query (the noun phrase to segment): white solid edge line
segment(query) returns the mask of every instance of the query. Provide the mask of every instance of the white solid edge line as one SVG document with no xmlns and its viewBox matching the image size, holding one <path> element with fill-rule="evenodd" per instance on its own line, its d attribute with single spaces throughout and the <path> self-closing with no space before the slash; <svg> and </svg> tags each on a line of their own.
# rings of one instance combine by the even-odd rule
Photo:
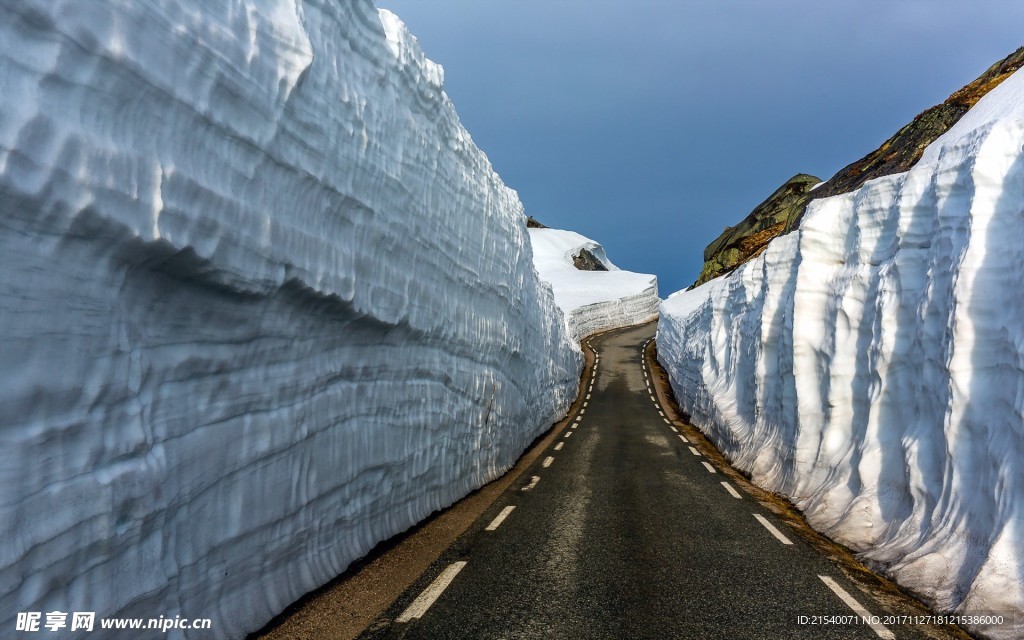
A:
<svg viewBox="0 0 1024 640">
<path fill-rule="evenodd" d="M 547 456 L 542 463 L 542 466 L 545 468 L 549 467 L 553 462 L 555 457 L 551 456 Z"/>
<path fill-rule="evenodd" d="M 421 618 L 449 585 L 460 571 L 466 566 L 467 561 L 458 561 L 447 567 L 413 602 L 396 620 L 396 623 L 406 623 L 413 619 Z"/>
<path fill-rule="evenodd" d="M 753 514 L 756 519 L 776 538 L 785 545 L 792 545 L 792 542 L 780 531 L 765 518 L 759 514 Z"/>
<path fill-rule="evenodd" d="M 888 640 L 895 640 L 895 634 L 883 625 L 877 622 L 871 622 L 871 613 L 865 608 L 837 583 L 832 578 L 822 575 L 817 576 L 846 604 L 864 619 L 869 620 L 869 627 L 881 638 Z"/>
<path fill-rule="evenodd" d="M 728 482 L 724 481 L 720 483 L 734 498 L 738 499 L 742 499 L 742 497 Z"/>
<path fill-rule="evenodd" d="M 702 463 L 704 467 L 708 470 L 708 472 L 713 474 L 717 473 L 716 469 L 709 463 L 705 461 L 702 462 Z"/>
<path fill-rule="evenodd" d="M 485 529 L 485 531 L 495 531 L 515 508 L 515 506 L 506 506 Z"/>
<path fill-rule="evenodd" d="M 686 437 L 681 434 L 680 433 L 678 437 L 685 443 L 689 443 L 689 442 Z"/>
<path fill-rule="evenodd" d="M 691 446 L 689 448 L 692 454 L 696 456 L 700 456 L 701 454 L 695 447 Z"/>
<path fill-rule="evenodd" d="M 564 442 L 559 442 L 555 445 L 554 450 L 556 451 L 561 450 L 564 445 Z"/>
</svg>

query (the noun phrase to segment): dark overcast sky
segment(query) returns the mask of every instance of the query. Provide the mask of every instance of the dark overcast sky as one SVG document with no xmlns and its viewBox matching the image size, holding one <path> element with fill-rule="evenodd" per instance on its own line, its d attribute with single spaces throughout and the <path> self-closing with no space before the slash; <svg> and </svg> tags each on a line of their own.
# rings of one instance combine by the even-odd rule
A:
<svg viewBox="0 0 1024 640">
<path fill-rule="evenodd" d="M 429 57 L 445 66 L 445 87 L 465 126 L 507 184 L 518 191 L 528 213 L 552 227 L 572 229 L 601 242 L 621 268 L 658 274 L 662 297 L 693 282 L 701 266 L 703 248 L 727 226 L 737 222 L 792 174 L 806 172 L 826 179 L 843 166 L 867 153 L 924 109 L 940 101 L 1024 43 L 1024 1 L 1018 0 L 812 0 L 378 0 L 377 5 L 395 11 L 408 25 Z"/>
</svg>

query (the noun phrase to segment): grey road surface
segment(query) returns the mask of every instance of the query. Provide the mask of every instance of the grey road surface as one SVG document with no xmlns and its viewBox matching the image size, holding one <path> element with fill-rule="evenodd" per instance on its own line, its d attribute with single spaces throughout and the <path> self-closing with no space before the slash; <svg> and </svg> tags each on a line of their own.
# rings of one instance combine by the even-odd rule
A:
<svg viewBox="0 0 1024 640">
<path fill-rule="evenodd" d="M 598 357 L 593 378 L 587 379 L 585 402 L 577 417 L 524 474 L 434 564 L 367 629 L 362 638 L 453 639 L 571 639 L 674 638 L 724 639 L 923 638 L 929 636 L 913 626 L 862 623 L 860 613 L 882 617 L 888 613 L 848 582 L 838 568 L 743 491 L 685 439 L 682 431 L 666 417 L 651 388 L 642 350 L 657 328 L 653 324 L 601 335 L 591 340 Z"/>
</svg>

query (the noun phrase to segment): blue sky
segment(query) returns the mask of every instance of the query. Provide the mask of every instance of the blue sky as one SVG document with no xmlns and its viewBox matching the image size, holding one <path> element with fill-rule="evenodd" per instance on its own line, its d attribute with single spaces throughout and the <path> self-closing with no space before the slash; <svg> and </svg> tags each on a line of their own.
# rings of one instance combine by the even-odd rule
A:
<svg viewBox="0 0 1024 640">
<path fill-rule="evenodd" d="M 658 274 L 662 298 L 690 284 L 700 270 L 703 248 L 727 226 L 737 222 L 792 174 L 804 172 L 824 178 L 871 150 L 924 109 L 940 101 L 1024 43 L 1024 2 L 995 0 L 861 0 L 854 2 L 779 0 L 380 0 L 376 3 L 397 13 L 417 36 L 427 56 L 446 67 L 445 86 L 463 122 L 508 185 L 518 191 L 528 213 L 552 227 L 572 229 L 601 242 L 621 268 Z"/>
</svg>

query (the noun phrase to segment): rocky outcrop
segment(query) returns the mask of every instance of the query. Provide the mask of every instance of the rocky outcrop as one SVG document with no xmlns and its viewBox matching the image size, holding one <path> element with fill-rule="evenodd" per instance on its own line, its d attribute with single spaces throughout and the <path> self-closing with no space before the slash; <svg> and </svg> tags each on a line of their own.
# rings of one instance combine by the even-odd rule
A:
<svg viewBox="0 0 1024 640">
<path fill-rule="evenodd" d="M 726 273 L 759 255 L 773 238 L 796 229 L 809 203 L 813 200 L 853 191 L 869 180 L 907 171 L 920 159 L 924 149 L 952 127 L 972 107 L 984 96 L 1024 65 L 1024 46 L 993 65 L 975 80 L 954 93 L 944 102 L 921 113 L 875 150 L 844 168 L 811 192 L 798 193 L 805 182 L 792 183 L 799 178 L 812 179 L 802 174 L 790 179 L 737 226 L 728 228 L 704 250 L 704 267 L 692 288 Z M 781 216 L 764 208 L 785 207 L 786 222 L 783 226 L 777 222 Z M 769 224 L 769 217 L 775 221 Z"/>
<path fill-rule="evenodd" d="M 806 174 L 797 174 L 788 180 L 763 202 L 758 205 L 742 222 L 735 226 L 726 228 L 721 235 L 704 250 L 704 266 L 694 286 L 698 286 L 709 280 L 730 272 L 740 265 L 761 253 L 770 241 L 785 231 L 793 220 L 802 215 L 814 186 L 822 183 L 819 178 Z"/>
<path fill-rule="evenodd" d="M 573 264 L 576 269 L 583 271 L 608 271 L 608 269 L 592 252 L 585 248 L 581 248 L 578 253 L 573 256 Z"/>
<path fill-rule="evenodd" d="M 985 95 L 1024 65 L 1024 46 L 1007 57 L 993 65 L 977 79 L 954 93 L 944 102 L 921 113 L 873 152 L 840 170 L 814 193 L 814 199 L 850 192 L 860 187 L 868 180 L 909 170 L 920 159 L 924 149 L 954 125 L 972 107 Z M 787 230 L 795 229 L 799 220 L 799 216 Z"/>
</svg>

